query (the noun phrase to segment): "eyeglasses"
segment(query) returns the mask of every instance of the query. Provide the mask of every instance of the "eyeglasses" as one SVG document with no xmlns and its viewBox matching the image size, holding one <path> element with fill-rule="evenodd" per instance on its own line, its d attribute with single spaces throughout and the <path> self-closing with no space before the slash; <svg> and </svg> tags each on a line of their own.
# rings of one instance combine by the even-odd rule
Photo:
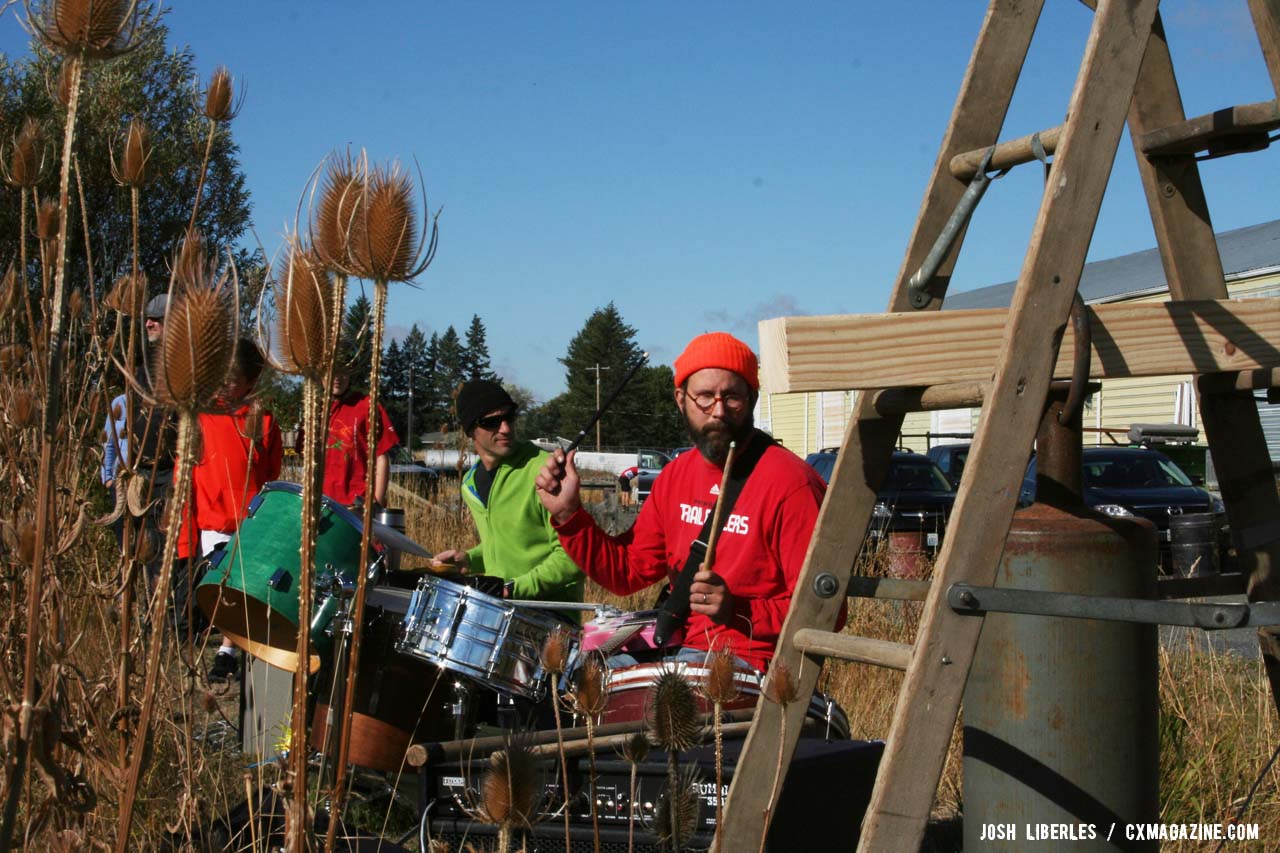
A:
<svg viewBox="0 0 1280 853">
<path fill-rule="evenodd" d="M 496 431 L 504 421 L 514 426 L 517 412 L 513 410 L 504 413 L 478 418 L 476 421 L 476 425 L 488 431 Z"/>
<path fill-rule="evenodd" d="M 719 394 L 714 394 L 710 392 L 701 392 L 696 394 L 688 394 L 700 411 L 705 414 L 711 413 L 717 402 L 721 403 L 728 412 L 739 412 L 746 408 L 749 399 L 744 395 L 732 392 Z"/>
</svg>

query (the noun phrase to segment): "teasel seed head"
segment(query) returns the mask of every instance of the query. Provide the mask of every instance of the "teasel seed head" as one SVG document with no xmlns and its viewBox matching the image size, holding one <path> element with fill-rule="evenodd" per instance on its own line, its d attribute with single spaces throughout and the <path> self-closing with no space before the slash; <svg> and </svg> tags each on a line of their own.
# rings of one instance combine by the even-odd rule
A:
<svg viewBox="0 0 1280 853">
<path fill-rule="evenodd" d="M 90 59 L 102 59 L 120 55 L 136 47 L 134 36 L 138 21 L 138 3 L 133 0 L 46 0 L 42 15 L 29 15 L 28 22 L 33 32 L 50 47 L 67 55 L 82 55 Z"/>
<path fill-rule="evenodd" d="M 38 425 L 40 417 L 40 406 L 36 395 L 26 388 L 21 388 L 14 391 L 9 401 L 9 415 L 15 427 L 20 430 L 32 428 Z"/>
<path fill-rule="evenodd" d="M 231 300 L 216 283 L 188 287 L 185 293 L 170 296 L 164 334 L 154 370 L 156 398 L 163 404 L 187 411 L 199 411 L 211 404 L 224 384 L 230 370 L 236 343 L 236 316 Z"/>
<path fill-rule="evenodd" d="M 671 845 L 673 849 L 681 849 L 685 843 L 697 829 L 701 799 L 696 786 L 697 778 L 696 768 L 690 767 L 680 775 L 674 790 L 667 788 L 659 796 L 653 821 L 653 830 L 664 843 Z"/>
<path fill-rule="evenodd" d="M 647 724 L 651 738 L 657 745 L 669 752 L 685 751 L 694 745 L 698 732 L 699 707 L 693 688 L 680 670 L 673 666 L 664 666 L 650 688 L 649 705 L 647 712 Z"/>
<path fill-rule="evenodd" d="M 14 138 L 4 178 L 13 187 L 27 189 L 34 187 L 39 183 L 46 163 L 46 141 L 40 125 L 33 117 L 27 117 Z"/>
<path fill-rule="evenodd" d="M 348 242 L 356 220 L 360 214 L 363 195 L 362 170 L 349 154 L 331 156 L 320 189 L 320 198 L 313 222 L 312 243 L 318 256 L 332 269 L 345 270 L 348 266 Z"/>
<path fill-rule="evenodd" d="M 70 106 L 72 84 L 73 60 L 67 59 L 60 64 L 58 76 L 52 95 L 57 102 L 64 107 Z"/>
<path fill-rule="evenodd" d="M 11 371 L 19 367 L 27 360 L 29 349 L 23 344 L 15 343 L 0 347 L 0 371 Z"/>
<path fill-rule="evenodd" d="M 234 102 L 234 82 L 229 69 L 224 66 L 218 66 L 213 73 L 205 93 L 205 100 L 203 108 L 204 115 L 213 122 L 226 122 L 232 120 L 239 111 L 240 105 Z"/>
<path fill-rule="evenodd" d="M 36 526 L 32 523 L 28 522 L 19 525 L 17 532 L 17 553 L 20 561 L 29 566 L 34 563 L 36 536 Z"/>
<path fill-rule="evenodd" d="M 67 309 L 70 316 L 75 317 L 81 316 L 84 310 L 86 303 L 83 288 L 76 288 L 67 298 Z"/>
<path fill-rule="evenodd" d="M 102 302 L 110 309 L 129 316 L 137 316 L 142 312 L 147 286 L 147 279 L 141 272 L 133 271 L 120 275 Z"/>
<path fill-rule="evenodd" d="M 770 665 L 764 691 L 765 697 L 776 704 L 785 707 L 797 699 L 799 690 L 798 685 L 789 667 L 783 659 L 775 657 Z"/>
<path fill-rule="evenodd" d="M 16 267 L 11 263 L 0 282 L 0 319 L 8 320 L 20 307 L 22 303 L 22 294 L 17 276 Z"/>
<path fill-rule="evenodd" d="M 144 187 L 151 178 L 150 162 L 152 151 L 148 125 L 142 120 L 134 117 L 124 134 L 118 165 L 113 154 L 112 170 L 115 180 L 121 185 L 136 188 Z"/>
<path fill-rule="evenodd" d="M 206 240 L 202 232 L 197 228 L 188 228 L 185 232 L 172 264 L 173 279 L 179 290 L 200 287 L 202 283 L 211 280 L 216 274 L 216 261 L 209 258 Z"/>
<path fill-rule="evenodd" d="M 536 816 L 539 794 L 536 760 L 526 746 L 510 743 L 506 750 L 494 752 L 490 758 L 490 767 L 485 773 L 481 785 L 480 817 L 488 823 L 511 826 L 515 825 L 530 826 Z"/>
<path fill-rule="evenodd" d="M 289 250 L 275 284 L 275 299 L 278 312 L 277 323 L 280 340 L 281 368 L 289 372 L 320 378 L 332 356 L 331 331 L 335 309 L 335 292 L 327 270 L 319 260 L 299 245 L 292 245 Z"/>
<path fill-rule="evenodd" d="M 389 281 L 404 281 L 413 277 L 418 251 L 417 215 L 414 205 L 412 179 L 397 163 L 387 167 L 378 167 L 372 170 L 366 183 L 361 212 L 350 235 L 349 246 L 353 272 L 362 278 Z"/>
<path fill-rule="evenodd" d="M 608 670 L 598 655 L 592 654 L 587 657 L 577 672 L 572 696 L 573 704 L 578 713 L 595 718 L 603 713 L 607 706 L 609 692 L 608 687 Z"/>
<path fill-rule="evenodd" d="M 650 742 L 645 732 L 635 732 L 624 741 L 621 750 L 623 758 L 627 761 L 634 764 L 642 762 L 646 759 L 650 750 Z"/>
<path fill-rule="evenodd" d="M 737 670 L 733 655 L 729 649 L 722 648 L 709 654 L 705 667 L 705 673 L 702 686 L 704 694 L 711 702 L 722 705 L 736 700 L 741 694 L 735 676 Z"/>
<path fill-rule="evenodd" d="M 566 632 L 560 628 L 556 628 L 548 635 L 541 649 L 540 660 L 543 670 L 549 674 L 557 676 L 563 674 L 567 667 L 570 650 L 569 638 Z"/>
<path fill-rule="evenodd" d="M 60 207 L 57 201 L 52 198 L 42 200 L 36 212 L 35 234 L 39 240 L 46 241 L 52 240 L 58 236 Z"/>
</svg>

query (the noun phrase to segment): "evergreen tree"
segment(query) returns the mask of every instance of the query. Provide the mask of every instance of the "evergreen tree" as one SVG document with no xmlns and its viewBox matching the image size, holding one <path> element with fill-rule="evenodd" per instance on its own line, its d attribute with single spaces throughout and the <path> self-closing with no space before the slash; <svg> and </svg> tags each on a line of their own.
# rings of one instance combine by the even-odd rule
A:
<svg viewBox="0 0 1280 853">
<path fill-rule="evenodd" d="M 405 364 L 402 392 L 404 392 L 406 413 L 410 411 L 409 401 L 412 400 L 412 417 L 413 431 L 416 441 L 423 433 L 433 431 L 431 412 L 431 397 L 430 390 L 433 366 L 427 360 L 427 341 L 419 327 L 415 323 L 404 339 L 402 345 L 402 354 Z"/>
<path fill-rule="evenodd" d="M 466 333 L 466 342 L 463 357 L 465 378 L 469 380 L 479 379 L 496 380 L 496 375 L 491 368 L 491 361 L 486 339 L 486 329 L 478 315 L 473 315 L 470 325 Z"/>
<path fill-rule="evenodd" d="M 417 387 L 422 396 L 422 409 L 426 431 L 444 431 L 448 429 L 452 418 L 449 407 L 449 389 L 444 388 L 442 383 L 439 357 L 440 347 L 440 335 L 434 331 L 427 344 L 422 361 L 425 371 L 424 377 Z"/>
<path fill-rule="evenodd" d="M 574 436 L 588 421 L 596 409 L 597 396 L 602 403 L 641 355 L 642 349 L 634 342 L 635 328 L 627 325 L 611 301 L 607 306 L 593 312 L 570 343 L 565 357 L 559 359 L 565 368 L 567 390 L 560 408 L 559 434 Z M 647 428 L 646 424 L 636 422 L 628 412 L 635 408 L 635 386 L 634 381 L 622 394 L 601 420 L 600 429 L 602 444 L 609 446 L 628 445 L 641 439 Z M 594 434 L 587 440 L 594 445 Z"/>
<path fill-rule="evenodd" d="M 367 388 L 372 361 L 370 348 L 371 318 L 372 310 L 370 300 L 362 293 L 347 309 L 343 322 L 342 337 L 339 348 L 339 363 L 349 368 L 353 387 Z"/>
<path fill-rule="evenodd" d="M 392 338 L 383 356 L 380 383 L 379 400 L 387 412 L 397 433 L 401 436 L 407 436 L 408 406 L 407 391 L 408 361 L 399 343 Z"/>
<path fill-rule="evenodd" d="M 454 327 L 450 325 L 438 339 L 435 363 L 436 367 L 436 387 L 442 396 L 440 402 L 450 422 L 453 420 L 451 410 L 453 397 L 459 385 L 466 379 L 464 355 L 464 347 Z"/>
</svg>

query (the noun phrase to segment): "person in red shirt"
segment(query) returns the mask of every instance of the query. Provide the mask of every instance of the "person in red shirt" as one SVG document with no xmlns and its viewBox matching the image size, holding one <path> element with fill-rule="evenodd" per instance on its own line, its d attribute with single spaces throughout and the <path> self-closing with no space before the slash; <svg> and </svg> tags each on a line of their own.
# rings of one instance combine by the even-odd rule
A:
<svg viewBox="0 0 1280 853">
<path fill-rule="evenodd" d="M 231 377 L 214 405 L 215 413 L 200 414 L 197 460 L 192 470 L 190 495 L 183 509 L 183 524 L 177 545 L 179 558 L 205 557 L 217 546 L 230 540 L 247 514 L 249 503 L 266 483 L 279 477 L 283 456 L 281 434 L 273 415 L 250 397 L 264 366 L 263 356 L 254 342 L 244 337 L 237 342 Z M 184 625 L 191 625 L 191 588 L 194 581 L 190 572 L 181 572 L 175 587 L 175 605 L 180 635 Z M 210 671 L 210 681 L 224 681 L 237 669 L 233 647 L 223 643 Z"/>
<path fill-rule="evenodd" d="M 616 594 L 630 594 L 664 579 L 673 579 L 688 557 L 691 544 L 714 509 L 730 442 L 736 442 L 738 455 L 759 442 L 766 443 L 718 537 L 713 565 L 696 573 L 690 592 L 690 616 L 685 627 L 685 648 L 700 654 L 727 646 L 734 655 L 762 671 L 772 657 L 825 492 L 825 485 L 813 469 L 753 426 L 753 411 L 758 395 L 758 361 L 748 346 L 727 333 L 712 332 L 693 339 L 675 363 L 675 400 L 698 452 L 683 453 L 662 469 L 632 529 L 618 536 L 608 536 L 582 507 L 574 455 L 552 454 L 537 477 L 538 495 L 550 513 L 563 547 L 588 576 Z"/>
<path fill-rule="evenodd" d="M 350 370 L 339 364 L 335 369 L 328 431 L 325 450 L 323 494 L 348 507 L 364 499 L 367 467 L 367 440 L 370 421 L 368 395 L 351 389 Z M 389 453 L 400 441 L 384 408 L 378 405 L 378 430 L 375 449 L 373 499 L 376 505 L 385 505 L 390 468 Z"/>
</svg>

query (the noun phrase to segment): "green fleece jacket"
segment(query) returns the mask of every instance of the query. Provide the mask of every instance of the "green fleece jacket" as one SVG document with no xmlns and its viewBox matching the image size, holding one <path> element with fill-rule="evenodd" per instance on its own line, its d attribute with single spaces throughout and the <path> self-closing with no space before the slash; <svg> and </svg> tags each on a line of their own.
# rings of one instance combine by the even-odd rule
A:
<svg viewBox="0 0 1280 853">
<path fill-rule="evenodd" d="M 552 601 L 582 601 L 584 582 L 582 572 L 562 548 L 547 511 L 536 496 L 534 481 L 548 454 L 527 441 L 519 441 L 510 456 L 500 461 L 494 473 L 487 506 L 481 503 L 474 482 L 478 461 L 463 477 L 461 489 L 463 499 L 471 512 L 480 536 L 480 544 L 468 552 L 472 572 L 498 576 L 513 582 L 512 598 Z"/>
</svg>

